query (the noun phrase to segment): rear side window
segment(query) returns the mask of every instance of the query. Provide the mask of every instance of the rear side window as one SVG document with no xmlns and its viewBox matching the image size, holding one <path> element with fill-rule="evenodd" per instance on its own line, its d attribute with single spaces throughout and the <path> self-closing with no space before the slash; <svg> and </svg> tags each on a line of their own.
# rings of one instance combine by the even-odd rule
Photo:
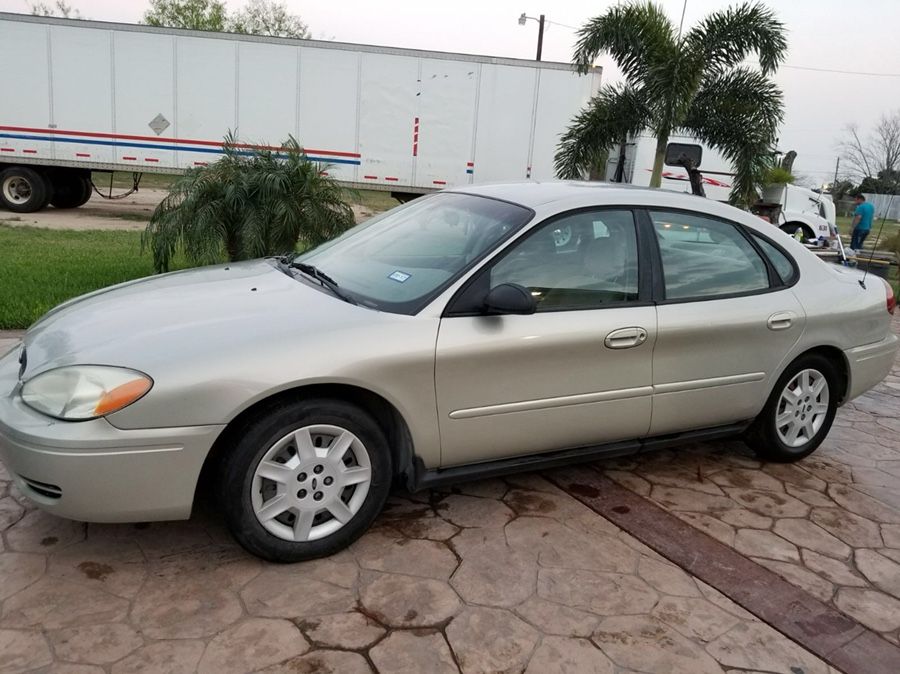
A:
<svg viewBox="0 0 900 674">
<path fill-rule="evenodd" d="M 778 248 L 762 236 L 753 231 L 754 238 L 775 269 L 781 281 L 785 284 L 790 284 L 795 280 L 796 270 L 788 256 Z"/>
<path fill-rule="evenodd" d="M 690 213 L 662 211 L 651 211 L 650 215 L 657 235 L 664 274 L 666 299 L 705 299 L 764 290 L 770 286 L 766 264 L 757 251 L 735 226 L 726 222 Z"/>
</svg>

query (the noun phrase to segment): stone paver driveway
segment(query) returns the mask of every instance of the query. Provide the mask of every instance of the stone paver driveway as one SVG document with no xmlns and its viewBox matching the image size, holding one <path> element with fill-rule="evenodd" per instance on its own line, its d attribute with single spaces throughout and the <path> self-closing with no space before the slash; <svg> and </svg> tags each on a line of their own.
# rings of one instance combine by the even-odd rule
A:
<svg viewBox="0 0 900 674">
<path fill-rule="evenodd" d="M 794 465 L 761 464 L 738 442 L 691 446 L 631 459 L 604 462 L 600 467 L 610 479 L 645 497 L 833 606 L 896 644 L 900 644 L 900 367 L 896 366 L 893 373 L 877 388 L 840 409 L 828 438 L 812 456 Z"/>
<path fill-rule="evenodd" d="M 272 565 L 248 556 L 227 535 L 218 516 L 206 508 L 188 522 L 125 525 L 86 525 L 57 518 L 32 509 L 0 471 L 0 672 L 347 672 L 572 672 L 688 674 L 754 672 L 809 674 L 838 671 L 540 476 L 532 474 L 468 484 L 449 491 L 394 496 L 374 529 L 348 550 L 325 560 L 289 566 Z M 896 643 L 900 629 L 900 507 L 894 481 L 900 474 L 900 445 L 897 441 L 900 377 L 895 375 L 877 390 L 842 411 L 829 442 L 813 457 L 796 466 L 761 465 L 738 442 L 714 443 L 579 468 L 604 474 L 693 525 L 696 536 L 712 535 Z"/>
</svg>

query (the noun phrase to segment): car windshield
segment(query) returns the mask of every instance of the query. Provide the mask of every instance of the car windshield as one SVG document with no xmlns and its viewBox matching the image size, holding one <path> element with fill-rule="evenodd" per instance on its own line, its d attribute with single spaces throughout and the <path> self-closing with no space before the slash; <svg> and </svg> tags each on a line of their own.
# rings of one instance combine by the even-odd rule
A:
<svg viewBox="0 0 900 674">
<path fill-rule="evenodd" d="M 297 257 L 298 261 L 313 265 L 333 279 L 343 291 L 360 303 L 380 310 L 411 314 L 416 312 L 498 243 L 526 223 L 534 215 L 530 209 L 499 200 L 460 193 L 442 193 L 420 198 L 350 229 L 340 237 Z"/>
</svg>

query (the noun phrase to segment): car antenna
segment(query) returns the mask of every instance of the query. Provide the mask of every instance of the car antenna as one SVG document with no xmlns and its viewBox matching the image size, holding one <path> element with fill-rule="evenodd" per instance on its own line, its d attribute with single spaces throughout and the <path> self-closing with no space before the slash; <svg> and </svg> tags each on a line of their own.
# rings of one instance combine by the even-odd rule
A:
<svg viewBox="0 0 900 674">
<path fill-rule="evenodd" d="M 886 222 L 887 216 L 890 211 L 892 205 L 893 199 L 897 192 L 891 194 L 886 208 L 872 249 L 870 253 L 869 259 L 864 272 L 863 278 L 859 280 L 859 283 L 864 290 L 866 287 L 865 282 L 867 275 L 872 263 L 877 246 L 879 240 Z"/>
</svg>

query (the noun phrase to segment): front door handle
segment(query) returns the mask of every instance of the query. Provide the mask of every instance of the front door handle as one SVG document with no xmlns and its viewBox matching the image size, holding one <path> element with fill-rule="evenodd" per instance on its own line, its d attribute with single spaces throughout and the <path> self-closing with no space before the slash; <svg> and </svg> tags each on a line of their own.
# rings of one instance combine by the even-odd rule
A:
<svg viewBox="0 0 900 674">
<path fill-rule="evenodd" d="M 604 344 L 607 348 L 614 349 L 622 349 L 635 347 L 641 345 L 646 341 L 648 334 L 646 330 L 640 327 L 628 327 L 615 330 L 609 333 L 604 340 Z"/>
<path fill-rule="evenodd" d="M 772 315 L 768 318 L 767 327 L 771 330 L 776 331 L 789 329 L 792 325 L 793 319 L 797 316 L 792 312 L 779 312 Z"/>
</svg>

